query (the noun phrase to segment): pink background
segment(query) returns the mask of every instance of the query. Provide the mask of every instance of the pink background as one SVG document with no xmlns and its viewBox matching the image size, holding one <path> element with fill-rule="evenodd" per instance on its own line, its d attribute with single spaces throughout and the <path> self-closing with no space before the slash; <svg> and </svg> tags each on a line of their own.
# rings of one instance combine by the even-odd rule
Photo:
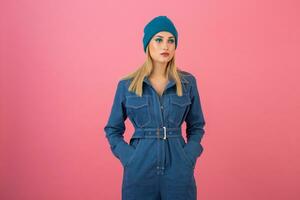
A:
<svg viewBox="0 0 300 200">
<path fill-rule="evenodd" d="M 300 174 L 300 120 L 299 61 L 300 44 L 299 1 L 293 0 L 284 0 L 244 1 L 236 0 L 150 1 L 98 1 L 94 0 L 70 1 L 66 0 L 30 1 L 1 1 L 0 10 L 0 66 L 0 200 L 77 200 L 120 199 L 121 195 L 122 165 L 110 151 L 103 128 L 108 119 L 117 82 L 123 76 L 131 72 L 141 65 L 145 57 L 142 47 L 143 26 L 156 15 L 167 15 L 174 21 L 179 33 L 177 54 L 177 66 L 194 74 L 197 78 L 204 112 L 207 123 L 205 136 L 203 140 L 204 152 L 197 162 L 195 173 L 198 189 L 198 199 L 207 200 L 284 200 L 300 200 L 299 184 Z M 133 130 L 128 119 L 125 135 L 127 142 Z"/>
</svg>

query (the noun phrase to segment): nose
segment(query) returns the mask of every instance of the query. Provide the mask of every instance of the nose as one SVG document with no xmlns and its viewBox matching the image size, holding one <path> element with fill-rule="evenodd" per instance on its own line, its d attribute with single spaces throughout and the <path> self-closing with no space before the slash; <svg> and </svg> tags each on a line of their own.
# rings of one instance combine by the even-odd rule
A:
<svg viewBox="0 0 300 200">
<path fill-rule="evenodd" d="M 164 41 L 166 42 L 163 42 L 163 47 L 164 51 L 166 49 L 168 49 L 168 41 Z"/>
</svg>

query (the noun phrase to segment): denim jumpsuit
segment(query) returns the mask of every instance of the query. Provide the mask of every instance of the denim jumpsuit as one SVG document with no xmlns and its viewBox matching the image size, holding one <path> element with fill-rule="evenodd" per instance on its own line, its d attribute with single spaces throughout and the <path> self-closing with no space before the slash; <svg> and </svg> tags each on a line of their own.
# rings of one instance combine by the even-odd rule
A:
<svg viewBox="0 0 300 200">
<path fill-rule="evenodd" d="M 153 88 L 147 76 L 143 79 L 143 95 L 140 97 L 133 92 L 127 91 L 131 80 L 119 80 L 116 91 L 108 122 L 104 128 L 112 152 L 120 161 L 123 167 L 122 200 L 197 200 L 197 188 L 194 176 L 194 170 L 197 159 L 201 154 L 203 150 L 201 142 L 204 132 L 204 128 L 205 123 L 196 82 L 195 76 L 188 72 L 181 71 L 182 75 L 181 79 L 183 92 L 183 96 L 177 96 L 176 91 L 176 85 L 174 80 L 170 79 L 161 97 Z M 129 144 L 124 140 L 125 122 L 128 116 L 135 129 L 129 142 Z M 181 128 L 182 122 L 186 122 L 186 132 L 187 140 L 183 139 Z"/>
</svg>

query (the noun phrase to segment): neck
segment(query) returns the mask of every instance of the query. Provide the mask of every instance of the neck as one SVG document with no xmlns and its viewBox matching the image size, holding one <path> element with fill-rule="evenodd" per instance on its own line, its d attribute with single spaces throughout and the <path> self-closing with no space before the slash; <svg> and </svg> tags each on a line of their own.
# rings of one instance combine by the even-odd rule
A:
<svg viewBox="0 0 300 200">
<path fill-rule="evenodd" d="M 167 78 L 167 63 L 154 63 L 153 66 L 154 67 L 152 72 L 151 75 L 152 77 L 161 78 Z"/>
</svg>

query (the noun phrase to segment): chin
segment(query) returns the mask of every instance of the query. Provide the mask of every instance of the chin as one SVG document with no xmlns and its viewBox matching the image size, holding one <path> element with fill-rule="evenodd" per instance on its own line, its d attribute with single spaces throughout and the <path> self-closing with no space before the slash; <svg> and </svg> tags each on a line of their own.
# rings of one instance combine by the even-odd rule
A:
<svg viewBox="0 0 300 200">
<path fill-rule="evenodd" d="M 167 57 L 169 58 L 160 59 L 161 62 L 168 62 L 173 58 Z"/>
<path fill-rule="evenodd" d="M 162 60 L 158 62 L 165 64 L 169 62 L 169 60 Z"/>
<path fill-rule="evenodd" d="M 156 62 L 165 64 L 169 62 L 172 58 L 160 58 L 153 60 Z"/>
</svg>

